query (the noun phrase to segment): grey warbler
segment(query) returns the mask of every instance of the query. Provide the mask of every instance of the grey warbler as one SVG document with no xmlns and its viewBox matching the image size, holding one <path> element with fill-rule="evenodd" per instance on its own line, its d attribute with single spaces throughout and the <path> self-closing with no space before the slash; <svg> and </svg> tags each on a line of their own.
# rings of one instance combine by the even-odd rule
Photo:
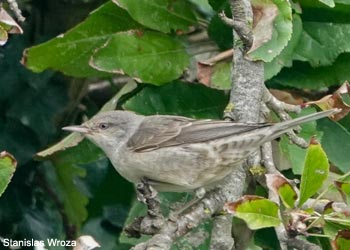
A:
<svg viewBox="0 0 350 250">
<path fill-rule="evenodd" d="M 70 126 L 62 128 L 65 130 L 82 133 L 90 140 L 103 150 L 121 176 L 134 183 L 138 183 L 146 177 L 150 185 L 159 191 L 172 191 L 176 192 L 191 191 L 202 187 L 206 188 L 215 185 L 231 172 L 234 167 L 241 163 L 250 154 L 263 144 L 279 137 L 302 123 L 312 121 L 338 113 L 340 109 L 332 109 L 273 124 L 264 123 L 260 124 L 240 123 L 218 120 L 197 120 L 179 116 L 159 115 L 145 116 L 126 111 L 112 111 L 100 113 L 79 126 Z"/>
</svg>

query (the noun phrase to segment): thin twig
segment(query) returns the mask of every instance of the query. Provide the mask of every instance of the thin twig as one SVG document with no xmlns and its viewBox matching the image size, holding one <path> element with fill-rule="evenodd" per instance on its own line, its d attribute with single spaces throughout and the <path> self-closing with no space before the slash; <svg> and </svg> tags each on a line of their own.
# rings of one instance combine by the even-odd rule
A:
<svg viewBox="0 0 350 250">
<path fill-rule="evenodd" d="M 10 8 L 13 12 L 18 20 L 18 21 L 23 22 L 25 21 L 25 18 L 24 18 L 20 9 L 16 1 L 17 0 L 7 0 L 8 3 Z"/>
<path fill-rule="evenodd" d="M 271 110 L 275 112 L 278 117 L 283 121 L 291 119 L 290 115 L 286 112 L 293 112 L 298 113 L 301 111 L 301 107 L 298 105 L 293 105 L 280 101 L 270 93 L 268 89 L 264 87 L 263 101 Z M 298 146 L 303 148 L 307 148 L 308 147 L 308 143 L 302 138 L 296 135 L 296 134 L 292 129 L 291 131 L 286 133 L 286 134 L 292 143 Z M 298 131 L 301 128 L 297 128 Z"/>
</svg>

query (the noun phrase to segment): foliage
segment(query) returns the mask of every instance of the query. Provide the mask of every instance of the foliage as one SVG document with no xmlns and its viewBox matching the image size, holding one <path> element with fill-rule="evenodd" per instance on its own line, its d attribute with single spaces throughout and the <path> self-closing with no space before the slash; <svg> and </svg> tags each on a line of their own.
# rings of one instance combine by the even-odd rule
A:
<svg viewBox="0 0 350 250">
<path fill-rule="evenodd" d="M 6 45 L 0 48 L 0 108 L 0 151 L 9 151 L 15 158 L 6 153 L 0 157 L 0 193 L 9 185 L 0 199 L 0 236 L 15 239 L 32 238 L 40 240 L 49 238 L 74 239 L 81 234 L 89 234 L 102 244 L 102 249 L 129 249 L 136 240 L 127 240 L 121 231 L 127 218 L 145 212 L 135 200 L 133 186 L 117 174 L 100 150 L 77 135 L 68 136 L 55 146 L 51 146 L 65 136 L 59 129 L 67 124 L 80 123 L 100 110 L 125 109 L 146 115 L 157 114 L 181 115 L 201 119 L 220 119 L 228 101 L 228 90 L 231 85 L 231 73 L 230 52 L 220 59 L 212 59 L 232 47 L 232 30 L 223 24 L 218 17 L 218 12 L 229 10 L 226 1 L 183 0 L 131 1 L 124 0 L 104 1 L 73 1 L 68 1 L 74 13 L 87 16 L 84 20 L 69 20 L 75 16 L 45 17 L 51 20 L 41 34 L 36 34 L 44 24 L 37 23 L 40 10 L 47 16 L 53 6 L 24 3 L 30 17 L 23 25 L 24 35 L 7 37 L 9 28 L 0 18 L 0 41 L 7 41 Z M 290 179 L 302 178 L 299 186 L 282 176 L 267 176 L 268 187 L 282 199 L 280 206 L 262 197 L 250 196 L 234 202 L 232 212 L 257 231 L 252 245 L 266 249 L 276 249 L 276 235 L 265 228 L 284 223 L 290 232 L 307 236 L 318 233 L 330 239 L 317 241 L 325 249 L 332 244 L 340 249 L 346 249 L 349 244 L 349 215 L 335 210 L 327 210 L 320 214 L 312 209 L 304 211 L 302 206 L 312 197 L 344 202 L 349 206 L 349 178 L 350 124 L 347 117 L 337 122 L 326 119 L 303 125 L 301 136 L 308 140 L 315 135 L 320 144 L 313 140 L 308 149 L 300 149 L 283 138 L 279 144 L 276 162 Z M 350 79 L 350 48 L 347 40 L 350 30 L 350 4 L 342 0 L 327 1 L 305 0 L 301 1 L 253 0 L 254 7 L 263 9 L 261 21 L 256 23 L 254 48 L 249 53 L 249 57 L 265 61 L 265 79 L 269 87 L 292 93 L 291 102 L 296 103 L 318 99 L 327 94 L 332 94 L 345 80 Z M 174 249 L 194 249 L 184 237 L 178 240 Z M 349 106 L 349 91 L 339 93 L 343 107 Z M 182 198 L 177 194 L 166 194 L 164 200 L 166 204 Z M 205 222 L 198 230 L 210 236 L 211 222 Z M 58 30 L 57 20 L 67 20 L 68 30 Z M 330 97 L 326 104 L 338 107 L 340 101 Z M 198 249 L 208 249 L 209 240 L 207 236 Z M 18 167 L 11 180 L 16 166 L 9 159 L 18 160 Z M 314 112 L 317 108 L 303 109 L 303 113 Z M 325 103 L 313 103 L 308 104 L 323 108 Z M 264 196 L 260 186 L 255 195 Z M 69 13 L 65 4 L 62 13 Z M 18 63 L 23 53 L 22 64 Z M 139 82 L 136 88 L 133 80 Z"/>
</svg>

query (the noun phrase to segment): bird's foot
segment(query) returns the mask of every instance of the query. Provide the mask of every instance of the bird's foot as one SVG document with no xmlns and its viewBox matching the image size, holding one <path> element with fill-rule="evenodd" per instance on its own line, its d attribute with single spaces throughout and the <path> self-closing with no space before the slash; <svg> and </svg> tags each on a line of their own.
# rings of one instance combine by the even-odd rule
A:
<svg viewBox="0 0 350 250">
<path fill-rule="evenodd" d="M 157 233 L 161 228 L 164 223 L 164 217 L 162 214 L 159 200 L 157 196 L 157 191 L 151 186 L 146 178 L 143 178 L 140 183 L 136 185 L 137 195 L 138 200 L 143 203 L 147 205 L 147 215 L 145 216 L 136 218 L 132 223 L 125 228 L 125 232 L 126 232 L 128 236 L 133 237 L 139 238 L 142 234 L 153 235 Z"/>
<path fill-rule="evenodd" d="M 142 178 L 141 182 L 137 184 L 136 188 L 138 200 L 146 205 L 148 209 L 148 215 L 152 217 L 157 217 L 162 216 L 159 199 L 158 199 L 157 195 L 157 191 L 149 184 L 148 179 L 144 178 Z"/>
</svg>

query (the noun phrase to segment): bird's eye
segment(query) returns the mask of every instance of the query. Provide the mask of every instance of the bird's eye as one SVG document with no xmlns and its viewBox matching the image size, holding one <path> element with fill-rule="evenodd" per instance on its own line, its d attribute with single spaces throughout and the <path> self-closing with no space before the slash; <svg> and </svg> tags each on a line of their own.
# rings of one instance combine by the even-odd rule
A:
<svg viewBox="0 0 350 250">
<path fill-rule="evenodd" d="M 107 123 L 100 123 L 99 125 L 99 129 L 104 130 L 109 128 L 109 124 Z"/>
</svg>

